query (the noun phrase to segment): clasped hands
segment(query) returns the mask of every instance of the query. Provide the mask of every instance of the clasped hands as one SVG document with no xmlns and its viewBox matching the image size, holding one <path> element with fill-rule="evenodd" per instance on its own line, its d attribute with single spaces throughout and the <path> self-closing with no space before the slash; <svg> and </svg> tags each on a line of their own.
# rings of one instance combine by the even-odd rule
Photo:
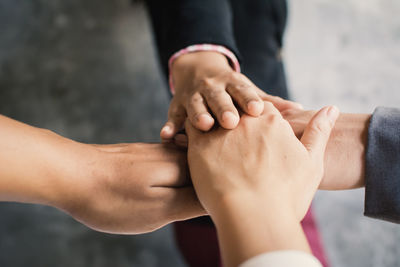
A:
<svg viewBox="0 0 400 267">
<path fill-rule="evenodd" d="M 318 142 L 318 153 L 311 157 L 307 149 L 312 147 L 312 141 L 304 138 L 309 144 L 302 145 L 294 133 L 290 125 L 271 102 L 265 102 L 263 112 L 257 118 L 243 114 L 235 130 L 219 128 L 206 132 L 199 131 L 187 120 L 186 125 L 189 143 L 187 154 L 186 149 L 172 144 L 144 144 L 90 145 L 73 142 L 75 149 L 69 149 L 70 158 L 81 157 L 79 164 L 72 165 L 69 170 L 61 171 L 62 175 L 57 186 L 49 187 L 44 194 L 50 194 L 43 203 L 58 207 L 65 211 L 81 222 L 94 229 L 106 232 L 128 234 L 153 231 L 173 221 L 182 220 L 209 214 L 218 214 L 222 206 L 220 197 L 233 196 L 244 205 L 248 197 L 252 195 L 252 203 L 257 205 L 263 213 L 267 213 L 265 203 L 272 203 L 270 198 L 283 201 L 278 205 L 284 210 L 294 196 L 298 196 L 295 202 L 303 202 L 301 210 L 296 218 L 301 219 L 322 177 L 322 167 L 323 151 L 334 120 L 328 120 L 328 109 L 323 109 L 311 123 L 311 130 Z M 296 185 L 294 178 L 304 182 L 311 178 L 313 182 L 307 197 L 296 187 L 280 185 L 281 192 L 269 183 L 279 181 L 280 177 L 289 185 Z M 289 193 L 288 198 L 282 193 Z M 281 103 L 282 99 L 276 98 Z"/>
<path fill-rule="evenodd" d="M 96 230 L 113 233 L 129 234 L 153 231 L 171 222 L 206 215 L 218 214 L 225 197 L 243 200 L 242 205 L 250 196 L 265 213 L 266 202 L 273 203 L 271 198 L 285 200 L 280 204 L 289 206 L 296 195 L 304 200 L 295 199 L 303 207 L 295 212 L 297 220 L 301 217 L 321 179 L 321 152 L 324 148 L 328 136 L 334 120 L 327 114 L 337 114 L 336 109 L 325 108 L 317 114 L 312 111 L 303 111 L 298 104 L 265 94 L 243 75 L 232 71 L 225 58 L 218 55 L 206 53 L 193 60 L 193 54 L 173 66 L 178 67 L 174 77 L 176 93 L 170 107 L 169 118 L 160 135 L 165 140 L 175 139 L 178 144 L 188 139 L 175 134 L 185 121 L 189 142 L 188 150 L 173 144 L 144 144 L 140 143 L 108 145 L 97 145 L 85 144 L 62 137 L 50 131 L 34 127 L 0 116 L 0 201 L 12 201 L 50 205 L 63 210 L 81 222 Z M 362 186 L 362 168 L 367 115 L 342 115 L 329 143 L 325 159 L 327 169 L 320 187 L 327 189 L 344 189 Z M 307 181 L 305 176 L 313 181 L 310 187 L 290 187 L 300 181 Z M 348 158 L 356 159 L 346 168 L 336 168 L 349 162 Z M 200 97 L 206 90 L 210 94 L 207 102 Z M 207 106 L 212 106 L 212 114 L 204 114 Z M 217 119 L 220 128 L 211 129 Z M 309 128 L 312 138 L 303 133 Z M 224 116 L 225 111 L 231 112 L 234 116 Z M 244 112 L 240 119 L 238 109 Z M 189 159 L 191 179 L 187 165 Z M 313 141 L 318 144 L 313 151 Z M 306 194 L 299 189 L 310 190 Z M 237 109 L 232 102 L 239 103 Z"/>
<path fill-rule="evenodd" d="M 173 140 L 180 145 L 187 145 L 187 137 L 176 134 L 186 121 L 189 139 L 189 162 L 191 174 L 196 193 L 192 187 L 187 162 L 186 150 L 169 144 L 157 145 L 140 144 L 96 146 L 102 166 L 111 166 L 111 171 L 106 171 L 106 183 L 95 180 L 89 191 L 93 188 L 103 193 L 104 197 L 90 197 L 88 203 L 95 202 L 89 208 L 69 208 L 65 210 L 84 223 L 97 230 L 116 233 L 140 233 L 154 230 L 176 220 L 183 220 L 211 213 L 207 204 L 213 202 L 212 197 L 219 192 L 212 191 L 218 185 L 212 181 L 221 180 L 219 187 L 231 190 L 223 172 L 242 173 L 252 170 L 252 175 L 258 171 L 269 172 L 271 167 L 262 163 L 263 153 L 282 153 L 265 147 L 265 143 L 280 143 L 289 144 L 294 137 L 293 131 L 278 112 L 298 119 L 297 113 L 305 117 L 300 126 L 296 125 L 296 134 L 300 137 L 313 114 L 305 116 L 299 104 L 266 94 L 258 88 L 245 76 L 232 70 L 225 57 L 217 53 L 203 52 L 181 56 L 174 64 L 172 70 L 176 93 L 171 102 L 168 121 L 161 131 L 161 138 L 168 141 Z M 275 139 L 279 136 L 269 136 L 266 128 L 273 126 L 292 138 Z M 209 169 L 209 173 L 203 173 L 207 168 L 200 163 L 219 162 L 220 171 Z M 257 158 L 259 165 L 249 168 L 247 153 Z M 218 137 L 225 134 L 237 142 L 224 145 L 216 143 L 227 141 Z M 266 141 L 261 143 L 247 143 L 253 138 Z M 217 121 L 222 128 L 209 131 Z M 273 124 L 268 120 L 271 116 L 278 121 L 283 123 Z M 208 188 L 208 194 L 201 194 L 203 188 Z M 239 121 L 239 112 L 245 113 Z M 214 150 L 220 146 L 226 150 Z M 237 186 L 245 190 L 249 186 Z M 249 124 L 251 120 L 252 129 L 248 129 Z M 196 197 L 200 196 L 201 206 Z M 291 154 L 297 151 L 294 146 Z M 234 102 L 238 103 L 238 107 L 233 106 Z M 199 180 L 198 176 L 207 176 Z M 265 205 L 260 201 L 260 208 Z M 203 145 L 196 146 L 197 141 Z M 104 161 L 105 155 L 110 159 Z M 195 128 L 199 131 L 189 131 Z"/>
</svg>

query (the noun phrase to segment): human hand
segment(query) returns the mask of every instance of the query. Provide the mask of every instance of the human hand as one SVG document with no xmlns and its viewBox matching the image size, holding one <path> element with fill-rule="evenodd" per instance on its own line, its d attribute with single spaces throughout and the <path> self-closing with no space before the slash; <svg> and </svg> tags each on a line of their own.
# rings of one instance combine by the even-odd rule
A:
<svg viewBox="0 0 400 267">
<path fill-rule="evenodd" d="M 186 153 L 172 144 L 136 144 L 98 145 L 91 146 L 99 152 L 91 159 L 92 164 L 90 177 L 82 177 L 82 180 L 65 187 L 68 194 L 64 194 L 64 197 L 57 206 L 64 210 L 76 219 L 89 227 L 99 231 L 122 234 L 135 234 L 153 231 L 173 221 L 188 219 L 206 214 L 198 200 L 188 177 L 186 162 Z"/>
<path fill-rule="evenodd" d="M 173 221 L 187 219 L 206 214 L 198 201 L 190 180 L 187 176 L 186 152 L 172 144 L 142 144 L 90 145 L 77 142 L 60 136 L 51 131 L 30 126 L 0 115 L 0 201 L 43 204 L 62 209 L 81 222 L 94 229 L 105 232 L 127 234 L 149 232 Z"/>
<path fill-rule="evenodd" d="M 331 134 L 327 147 L 324 159 L 325 172 L 322 180 L 319 189 L 330 190 L 340 190 L 358 188 L 364 186 L 365 152 L 366 147 L 369 122 L 371 114 L 351 114 L 341 113 Z M 296 109 L 285 109 L 281 114 L 291 125 L 299 139 L 302 135 L 305 128 L 311 119 L 316 113 L 316 111 L 308 110 L 308 111 Z"/>
<path fill-rule="evenodd" d="M 280 110 L 291 108 L 299 108 L 298 104 L 276 97 L 268 95 L 258 88 L 244 75 L 233 71 L 228 61 L 224 55 L 216 52 L 196 52 L 183 55 L 176 59 L 173 64 L 171 70 L 175 90 L 175 94 L 171 102 L 168 114 L 168 120 L 162 129 L 160 135 L 163 140 L 173 139 L 174 135 L 182 128 L 187 116 L 196 129 L 207 131 L 211 129 L 215 122 L 214 117 L 218 121 L 221 126 L 226 129 L 232 129 L 236 127 L 239 121 L 239 113 L 237 108 L 234 103 L 245 113 L 252 116 L 256 116 L 260 115 L 263 109 L 263 104 L 262 100 L 270 101 Z"/>
<path fill-rule="evenodd" d="M 323 175 L 323 156 L 328 139 L 338 114 L 337 108 L 331 107 L 324 108 L 315 115 L 307 126 L 300 141 L 296 137 L 288 122 L 284 120 L 278 110 L 266 101 L 262 116 L 256 118 L 243 115 L 237 128 L 229 131 L 221 128 L 205 133 L 198 131 L 188 121 L 186 128 L 189 140 L 188 159 L 192 180 L 199 199 L 216 224 L 222 254 L 225 266 L 237 266 L 245 260 L 265 252 L 276 250 L 300 250 L 311 252 L 308 245 L 300 224 L 307 211 Z"/>
<path fill-rule="evenodd" d="M 316 114 L 307 126 L 300 142 L 296 137 L 288 122 L 284 120 L 279 112 L 271 103 L 265 102 L 265 107 L 261 116 L 257 118 L 243 115 L 237 128 L 229 131 L 221 128 L 208 133 L 202 133 L 189 123 L 185 124 L 189 140 L 188 153 L 189 166 L 193 183 L 202 204 L 211 216 L 217 211 L 221 201 L 226 198 L 234 198 L 242 201 L 249 198 L 255 200 L 262 206 L 271 205 L 295 214 L 299 221 L 304 217 L 323 175 L 323 157 L 327 141 L 338 114 L 337 108 L 333 107 L 324 108 Z"/>
</svg>

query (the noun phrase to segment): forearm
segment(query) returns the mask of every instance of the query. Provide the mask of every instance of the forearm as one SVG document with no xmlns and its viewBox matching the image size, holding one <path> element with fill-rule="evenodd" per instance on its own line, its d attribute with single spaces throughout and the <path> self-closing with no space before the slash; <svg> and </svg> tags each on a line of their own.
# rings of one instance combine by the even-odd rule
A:
<svg viewBox="0 0 400 267">
<path fill-rule="evenodd" d="M 87 146 L 62 137 L 50 131 L 33 127 L 27 125 L 2 116 L 0 118 L 0 201 L 11 201 L 37 203 L 52 205 L 58 204 L 60 197 L 66 198 L 65 194 L 70 194 L 67 192 L 73 192 L 72 187 L 85 181 L 79 181 L 80 177 L 84 176 L 96 159 L 91 152 L 92 150 Z M 81 187 L 76 186 L 76 192 Z"/>
<path fill-rule="evenodd" d="M 211 214 L 217 229 L 223 260 L 226 266 L 237 266 L 247 260 L 263 253 L 281 250 L 292 250 L 310 252 L 309 246 L 302 229 L 300 223 L 294 216 L 295 215 L 283 210 L 276 206 L 269 206 L 265 200 L 261 206 L 254 199 L 247 201 L 244 196 L 236 201 L 221 201 L 219 204 L 220 208 L 216 214 Z"/>
<path fill-rule="evenodd" d="M 319 189 L 332 190 L 340 190 L 357 188 L 364 186 L 365 166 L 365 154 L 367 143 L 367 135 L 371 114 L 353 114 L 341 113 L 331 134 L 326 151 L 324 161 L 324 166 L 325 170 L 323 179 Z M 291 110 L 283 112 L 284 118 L 289 121 L 298 138 L 302 135 L 305 127 L 311 118 L 315 113 L 315 111 L 296 111 Z"/>
<path fill-rule="evenodd" d="M 365 185 L 365 153 L 367 146 L 367 138 L 369 122 L 371 115 L 367 114 L 350 114 L 342 113 L 337 121 L 332 133 L 327 147 L 324 161 L 325 174 L 319 189 L 335 190 L 352 189 L 362 187 Z"/>
<path fill-rule="evenodd" d="M 65 211 L 77 220 L 95 230 L 112 233 L 131 234 L 150 232 L 176 220 L 184 220 L 205 214 L 187 178 L 186 153 L 176 146 L 169 144 L 144 144 L 140 143 L 107 145 L 94 145 L 78 143 L 47 130 L 37 128 L 0 116 L 0 201 L 8 201 L 49 205 Z"/>
</svg>

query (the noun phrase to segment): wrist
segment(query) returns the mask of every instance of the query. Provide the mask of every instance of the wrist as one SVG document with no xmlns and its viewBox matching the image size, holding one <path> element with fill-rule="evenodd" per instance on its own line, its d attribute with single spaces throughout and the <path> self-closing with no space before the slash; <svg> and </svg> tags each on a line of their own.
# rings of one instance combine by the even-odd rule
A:
<svg viewBox="0 0 400 267">
<path fill-rule="evenodd" d="M 352 189 L 364 186 L 365 160 L 365 153 L 367 142 L 367 136 L 369 123 L 371 115 L 369 114 L 341 114 L 332 132 L 331 137 L 326 150 L 324 162 L 325 166 L 325 173 L 319 189 L 335 190 Z"/>
<path fill-rule="evenodd" d="M 274 214 L 274 217 L 280 219 L 293 223 L 298 223 L 301 221 L 296 216 L 296 214 L 291 206 L 283 200 L 278 197 L 269 196 L 267 197 L 259 197 L 253 192 L 245 193 L 241 193 L 227 194 L 221 197 L 217 201 L 213 201 L 213 203 L 218 203 L 208 211 L 212 217 L 213 215 L 216 221 L 226 221 L 226 217 L 233 219 L 237 216 L 239 217 L 247 215 L 253 217 L 257 217 L 261 220 L 270 219 L 270 214 Z"/>
<path fill-rule="evenodd" d="M 351 114 L 341 113 L 331 133 L 324 157 L 324 176 L 320 185 L 319 189 L 328 190 L 340 190 L 357 188 L 365 185 L 364 184 L 365 152 L 367 141 L 367 134 L 371 114 Z M 291 125 L 296 135 L 300 139 L 306 126 L 315 113 L 315 111 L 307 111 L 287 110 L 282 113 L 284 117 Z"/>
<path fill-rule="evenodd" d="M 232 198 L 226 198 L 220 201 L 219 210 L 213 210 L 211 216 L 212 217 L 217 229 L 222 255 L 226 264 L 230 266 L 236 266 L 248 259 L 260 254 L 272 251 L 281 250 L 297 250 L 311 252 L 301 227 L 300 222 L 296 217 L 294 212 L 290 212 L 291 209 L 285 208 L 284 204 L 277 202 L 270 202 L 264 199 L 259 199 L 249 196 L 236 197 L 236 196 Z"/>
<path fill-rule="evenodd" d="M 200 65 L 200 67 L 204 65 L 209 66 L 215 66 L 228 67 L 232 69 L 226 56 L 218 52 L 210 51 L 196 51 L 198 52 L 193 52 L 182 55 L 175 59 L 171 66 L 173 72 L 175 70 L 180 70 L 187 67 L 196 68 Z"/>
<path fill-rule="evenodd" d="M 52 191 L 48 193 L 47 198 L 48 204 L 73 214 L 76 209 L 85 209 L 91 205 L 91 200 L 101 193 L 98 189 L 102 179 L 104 179 L 112 174 L 110 163 L 105 154 L 94 146 L 67 140 L 68 144 L 68 152 L 63 155 L 57 154 L 55 158 L 59 157 L 57 163 L 53 165 L 56 178 L 53 183 L 54 187 Z"/>
</svg>

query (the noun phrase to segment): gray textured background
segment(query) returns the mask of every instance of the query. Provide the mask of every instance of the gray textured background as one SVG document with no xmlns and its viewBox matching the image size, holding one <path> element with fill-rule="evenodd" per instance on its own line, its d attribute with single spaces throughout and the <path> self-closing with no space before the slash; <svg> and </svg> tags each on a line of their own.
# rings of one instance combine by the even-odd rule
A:
<svg viewBox="0 0 400 267">
<path fill-rule="evenodd" d="M 316 108 L 328 104 L 336 104 L 343 112 L 362 112 L 371 113 L 377 105 L 400 107 L 400 16 L 400 1 L 396 0 L 306 0 L 302 1 L 292 0 L 290 22 L 286 40 L 286 48 L 287 69 L 292 92 L 295 99 L 304 104 L 306 108 Z M 350 266 L 372 266 L 377 267 L 400 266 L 400 225 L 373 220 L 362 216 L 364 190 L 343 192 L 319 192 L 314 205 L 325 243 L 327 253 L 333 267 Z"/>
<path fill-rule="evenodd" d="M 49 128 L 63 135 L 80 141 L 103 143 L 158 140 L 158 131 L 167 115 L 168 99 L 153 51 L 146 14 L 140 4 L 131 5 L 129 0 L 104 1 L 100 0 L 0 0 L 0 113 L 36 126 Z M 293 96 L 310 109 L 333 103 L 346 112 L 372 112 L 375 106 L 382 105 L 400 107 L 400 18 L 400 2 L 396 0 L 314 0 L 300 1 L 292 0 L 285 53 L 289 80 Z M 112 236 L 91 231 L 55 209 L 40 206 L 1 203 L 0 208 L 0 266 L 100 266 L 185 266 L 175 248 L 169 226 L 152 234 L 138 236 Z M 328 254 L 333 266 L 400 266 L 400 226 L 362 217 L 363 190 L 347 192 L 319 192 L 314 206 Z"/>
</svg>

